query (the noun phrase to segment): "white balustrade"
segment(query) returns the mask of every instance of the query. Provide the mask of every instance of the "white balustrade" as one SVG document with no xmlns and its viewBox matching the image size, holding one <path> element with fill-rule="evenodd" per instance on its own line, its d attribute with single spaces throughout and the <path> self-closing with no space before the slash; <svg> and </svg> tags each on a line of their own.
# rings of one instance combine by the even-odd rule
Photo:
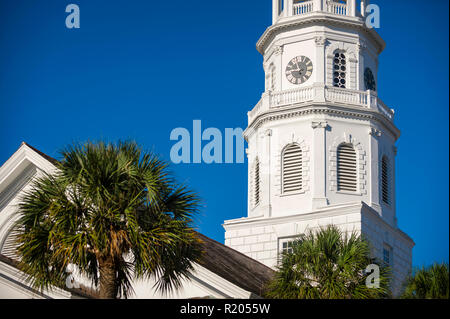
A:
<svg viewBox="0 0 450 319">
<path fill-rule="evenodd" d="M 390 119 L 393 120 L 395 114 L 393 110 L 389 108 L 379 99 L 377 99 L 377 104 L 378 110 Z"/>
<path fill-rule="evenodd" d="M 368 96 L 366 92 L 362 91 L 358 91 L 346 89 L 337 88 L 333 87 L 326 87 L 326 100 L 328 101 L 362 105 L 367 106 L 368 104 Z"/>
<path fill-rule="evenodd" d="M 249 123 L 251 123 L 256 117 L 270 109 L 279 108 L 291 105 L 315 101 L 321 103 L 320 98 L 320 94 L 323 100 L 323 91 L 325 91 L 325 102 L 332 103 L 341 103 L 373 110 L 377 111 L 384 115 L 392 121 L 394 118 L 394 111 L 386 106 L 377 96 L 375 91 L 361 91 L 331 87 L 320 87 L 310 86 L 304 88 L 275 92 L 265 93 L 258 103 L 248 114 Z"/>
<path fill-rule="evenodd" d="M 250 123 L 255 119 L 257 115 L 261 114 L 262 112 L 263 99 L 260 99 L 260 100 L 256 106 L 249 112 L 248 111 L 248 115 L 249 123 Z"/>
<path fill-rule="evenodd" d="M 278 92 L 274 92 L 271 97 L 270 107 L 275 107 L 311 101 L 314 99 L 314 88 L 312 87 L 290 90 Z"/>
<path fill-rule="evenodd" d="M 347 5 L 346 3 L 342 3 L 331 1 L 327 1 L 327 11 L 330 13 L 341 15 L 347 15 Z"/>
<path fill-rule="evenodd" d="M 306 1 L 308 2 L 297 3 L 293 5 L 293 15 L 300 15 L 309 13 L 314 11 L 314 5 L 313 1 Z"/>
</svg>

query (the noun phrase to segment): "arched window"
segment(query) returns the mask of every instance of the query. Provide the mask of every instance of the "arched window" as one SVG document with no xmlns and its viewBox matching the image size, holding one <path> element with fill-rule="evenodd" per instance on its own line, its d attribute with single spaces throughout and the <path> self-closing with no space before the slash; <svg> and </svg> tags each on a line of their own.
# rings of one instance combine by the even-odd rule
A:
<svg viewBox="0 0 450 319">
<path fill-rule="evenodd" d="M 274 65 L 272 63 L 269 68 L 270 76 L 269 88 L 271 91 L 275 91 L 276 87 L 276 69 Z"/>
<path fill-rule="evenodd" d="M 303 175 L 302 162 L 302 152 L 300 147 L 296 144 L 291 144 L 286 147 L 282 153 L 282 193 L 296 192 L 302 190 L 302 179 Z"/>
<path fill-rule="evenodd" d="M 381 197 L 383 202 L 387 204 L 391 203 L 390 202 L 389 171 L 389 162 L 387 157 L 383 155 L 381 162 Z"/>
<path fill-rule="evenodd" d="M 342 88 L 346 88 L 346 83 L 347 65 L 346 56 L 343 51 L 339 51 L 335 53 L 333 61 L 333 86 L 336 87 Z"/>
<path fill-rule="evenodd" d="M 255 161 L 254 172 L 254 206 L 256 206 L 259 204 L 260 200 L 260 167 L 259 160 L 257 157 Z"/>
<path fill-rule="evenodd" d="M 0 250 L 0 254 L 7 257 L 17 261 L 19 260 L 19 257 L 17 253 L 17 248 L 18 246 L 17 241 L 17 237 L 20 233 L 21 232 L 17 228 L 13 227 L 8 233 L 3 243 L 0 243 L 2 245 Z"/>
<path fill-rule="evenodd" d="M 338 191 L 345 191 L 356 192 L 358 188 L 357 187 L 357 159 L 356 152 L 352 144 L 342 144 L 338 147 L 337 154 L 337 175 Z"/>
</svg>

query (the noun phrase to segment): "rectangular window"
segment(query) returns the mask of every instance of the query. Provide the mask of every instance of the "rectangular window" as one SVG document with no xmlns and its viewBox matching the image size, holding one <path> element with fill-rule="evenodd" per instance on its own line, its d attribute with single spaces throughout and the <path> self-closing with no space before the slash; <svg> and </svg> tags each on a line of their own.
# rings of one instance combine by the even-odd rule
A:
<svg viewBox="0 0 450 319">
<path fill-rule="evenodd" d="M 392 249 L 389 245 L 385 244 L 383 248 L 383 260 L 386 265 L 391 266 L 392 266 Z"/>
<path fill-rule="evenodd" d="M 292 253 L 293 251 L 293 247 L 298 239 L 298 236 L 294 236 L 296 237 L 291 237 L 279 238 L 279 247 L 278 251 L 280 256 L 284 253 Z"/>
<path fill-rule="evenodd" d="M 292 253 L 293 251 L 292 247 L 293 243 L 293 241 L 286 241 L 282 243 L 282 253 Z"/>
</svg>

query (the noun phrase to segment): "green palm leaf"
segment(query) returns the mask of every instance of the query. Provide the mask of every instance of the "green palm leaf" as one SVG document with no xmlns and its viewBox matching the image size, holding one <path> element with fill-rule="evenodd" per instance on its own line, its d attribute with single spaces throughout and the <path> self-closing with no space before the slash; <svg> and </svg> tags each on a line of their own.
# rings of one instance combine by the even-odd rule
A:
<svg viewBox="0 0 450 319">
<path fill-rule="evenodd" d="M 31 188 L 24 195 L 19 208 L 18 227 L 23 230 L 18 237 L 20 266 L 27 275 L 27 280 L 37 289 L 49 289 L 53 286 L 63 287 L 67 276 L 66 270 L 68 265 L 76 265 L 80 272 L 100 289 L 100 296 L 104 298 L 128 297 L 132 292 L 131 282 L 133 278 L 154 277 L 157 281 L 157 287 L 166 293 L 179 287 L 183 278 L 187 278 L 193 264 L 201 255 L 200 244 L 192 227 L 193 218 L 199 208 L 199 197 L 185 186 L 179 185 L 167 170 L 168 165 L 152 153 L 146 153 L 134 142 L 122 142 L 115 144 L 100 142 L 69 146 L 64 151 L 56 173 L 42 176 L 34 181 Z"/>
</svg>

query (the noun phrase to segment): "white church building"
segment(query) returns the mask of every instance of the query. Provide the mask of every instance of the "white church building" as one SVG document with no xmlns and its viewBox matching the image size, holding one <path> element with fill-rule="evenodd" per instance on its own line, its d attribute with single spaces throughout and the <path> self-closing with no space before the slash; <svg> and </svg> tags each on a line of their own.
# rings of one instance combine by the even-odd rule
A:
<svg viewBox="0 0 450 319">
<path fill-rule="evenodd" d="M 289 248 L 295 237 L 311 229 L 333 224 L 348 232 L 358 231 L 371 242 L 373 256 L 389 264 L 393 272 L 393 292 L 398 295 L 402 284 L 411 269 L 413 240 L 398 228 L 396 215 L 395 172 L 396 142 L 401 134 L 394 123 L 394 111 L 383 103 L 377 92 L 378 74 L 378 58 L 386 44 L 375 30 L 365 26 L 365 9 L 369 1 L 348 0 L 344 1 L 322 0 L 299 1 L 291 0 L 273 0 L 273 21 L 258 41 L 257 48 L 262 55 L 265 74 L 265 91 L 256 105 L 248 114 L 248 126 L 244 133 L 248 146 L 248 213 L 246 217 L 225 221 L 225 246 L 200 234 L 205 244 L 205 255 L 181 290 L 168 296 L 163 296 L 151 290 L 152 281 L 134 282 L 134 298 L 255 298 L 261 296 L 264 286 L 271 278 L 280 253 Z M 12 228 L 21 194 L 29 188 L 32 180 L 43 172 L 51 173 L 55 168 L 55 160 L 24 142 L 20 147 L 0 168 L 0 298 L 87 298 L 96 296 L 96 292 L 75 275 L 75 281 L 82 283 L 79 287 L 40 292 L 29 287 L 17 265 Z"/>
</svg>

